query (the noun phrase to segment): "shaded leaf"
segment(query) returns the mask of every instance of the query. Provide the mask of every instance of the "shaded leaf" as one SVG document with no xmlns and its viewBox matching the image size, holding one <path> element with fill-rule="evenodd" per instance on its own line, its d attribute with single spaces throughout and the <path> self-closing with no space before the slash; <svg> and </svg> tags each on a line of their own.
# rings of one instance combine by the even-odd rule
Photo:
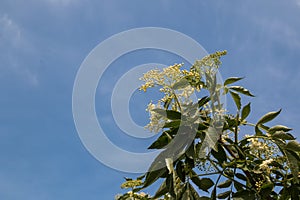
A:
<svg viewBox="0 0 300 200">
<path fill-rule="evenodd" d="M 234 181 L 234 188 L 238 191 L 244 190 L 243 185 L 240 183 L 236 181 Z"/>
<path fill-rule="evenodd" d="M 272 138 L 276 139 L 289 140 L 295 140 L 294 136 L 289 133 L 281 132 L 274 132 L 276 133 L 272 134 Z"/>
<path fill-rule="evenodd" d="M 183 78 L 180 80 L 174 84 L 173 84 L 172 88 L 175 90 L 182 89 L 190 85 L 189 81 L 185 78 Z"/>
<path fill-rule="evenodd" d="M 193 176 L 191 179 L 194 184 L 198 186 L 198 188 L 204 191 L 208 192 L 208 188 L 209 190 L 214 184 L 214 182 L 209 178 L 203 178 L 201 179 L 197 176 Z"/>
<path fill-rule="evenodd" d="M 211 200 L 216 200 L 216 188 L 215 186 L 211 193 Z"/>
<path fill-rule="evenodd" d="M 264 199 L 268 197 L 272 191 L 274 187 L 274 184 L 272 182 L 268 182 L 266 183 L 261 186 L 261 190 L 260 192 L 262 199 Z"/>
<path fill-rule="evenodd" d="M 222 193 L 221 193 L 217 195 L 217 198 L 222 199 L 224 199 L 230 196 L 231 192 L 232 191 L 227 191 Z"/>
<path fill-rule="evenodd" d="M 232 182 L 233 181 L 229 179 L 217 185 L 218 188 L 226 188 L 231 186 Z"/>
<path fill-rule="evenodd" d="M 173 120 L 173 121 L 165 123 L 164 127 L 162 128 L 178 128 L 180 126 L 181 122 L 181 120 Z"/>
<path fill-rule="evenodd" d="M 255 199 L 255 194 L 249 191 L 245 190 L 241 191 L 239 191 L 233 194 L 232 197 L 233 195 L 233 200 L 255 200 L 256 198 Z"/>
<path fill-rule="evenodd" d="M 171 139 L 167 134 L 163 133 L 159 138 L 148 147 L 148 149 L 161 149 L 167 145 L 171 140 Z"/>
<path fill-rule="evenodd" d="M 168 192 L 172 197 L 176 198 L 176 194 L 174 188 L 174 183 L 173 174 L 168 174 L 167 178 L 166 179 L 166 187 L 168 188 Z"/>
<path fill-rule="evenodd" d="M 264 133 L 260 130 L 258 126 L 255 126 L 255 132 L 257 136 L 262 136 L 263 134 Z"/>
<path fill-rule="evenodd" d="M 176 172 L 178 176 L 182 182 L 185 182 L 186 176 L 184 168 L 184 165 L 182 161 L 178 161 L 177 165 L 176 166 Z"/>
<path fill-rule="evenodd" d="M 210 101 L 210 97 L 206 96 L 202 98 L 198 101 L 198 107 L 200 108 L 201 107 Z"/>
<path fill-rule="evenodd" d="M 189 188 L 194 199 L 195 200 L 201 200 L 204 198 L 201 198 L 197 192 L 191 184 L 189 184 Z"/>
<path fill-rule="evenodd" d="M 181 119 L 181 113 L 173 110 L 167 110 L 158 108 L 154 108 L 156 109 L 151 110 L 159 114 L 168 118 L 168 119 L 175 120 Z"/>
<path fill-rule="evenodd" d="M 223 147 L 221 146 L 223 145 L 218 144 L 217 146 L 217 150 L 219 151 L 216 151 L 212 149 L 211 153 L 213 156 L 213 157 L 217 159 L 220 164 L 221 164 L 227 160 L 227 156 L 225 151 Z"/>
<path fill-rule="evenodd" d="M 239 111 L 241 108 L 241 98 L 237 93 L 233 92 L 230 91 L 230 93 Z"/>
<path fill-rule="evenodd" d="M 288 159 L 288 163 L 292 173 L 295 181 L 298 182 L 299 167 L 298 162 L 299 162 L 296 157 L 291 154 L 290 152 L 286 151 L 285 152 L 285 153 Z"/>
<path fill-rule="evenodd" d="M 247 181 L 247 177 L 244 175 L 240 173 L 236 173 L 235 176 L 240 179 L 246 181 Z"/>
<path fill-rule="evenodd" d="M 300 144 L 295 140 L 291 140 L 293 141 L 289 141 L 286 146 L 286 149 L 293 151 L 300 152 Z"/>
<path fill-rule="evenodd" d="M 241 115 L 241 119 L 243 120 L 247 118 L 250 113 L 251 109 L 250 105 L 252 104 L 250 103 L 247 104 L 247 105 L 243 107 Z"/>
<path fill-rule="evenodd" d="M 160 197 L 168 192 L 168 189 L 166 185 L 166 179 L 160 186 L 158 190 L 157 190 L 155 194 L 152 198 L 154 199 Z"/>
</svg>

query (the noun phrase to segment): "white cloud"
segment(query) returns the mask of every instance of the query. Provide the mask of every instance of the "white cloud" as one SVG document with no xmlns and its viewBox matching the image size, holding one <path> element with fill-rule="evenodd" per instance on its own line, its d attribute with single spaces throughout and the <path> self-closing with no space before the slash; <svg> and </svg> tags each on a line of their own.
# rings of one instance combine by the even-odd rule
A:
<svg viewBox="0 0 300 200">
<path fill-rule="evenodd" d="M 1 43 L 0 44 L 1 46 L 8 45 L 17 46 L 20 41 L 21 37 L 21 33 L 20 29 L 17 24 L 12 21 L 7 15 L 3 15 L 0 19 L 0 39 Z"/>
<path fill-rule="evenodd" d="M 264 31 L 271 37 L 271 39 L 275 40 L 280 43 L 286 44 L 291 47 L 299 48 L 300 46 L 300 40 L 299 35 L 295 29 L 295 27 L 293 27 L 288 24 L 283 22 L 284 21 L 273 19 L 275 20 L 260 20 L 260 25 L 264 27 Z"/>
<path fill-rule="evenodd" d="M 0 68 L 2 71 L 2 78 L 5 73 L 12 74 L 19 80 L 24 81 L 33 86 L 38 86 L 38 79 L 37 75 L 29 64 L 27 67 L 22 60 L 32 56 L 34 53 L 34 49 L 32 46 L 22 34 L 22 30 L 18 24 L 11 18 L 7 14 L 3 14 L 5 15 L 0 16 L 0 55 L 1 63 Z"/>
</svg>

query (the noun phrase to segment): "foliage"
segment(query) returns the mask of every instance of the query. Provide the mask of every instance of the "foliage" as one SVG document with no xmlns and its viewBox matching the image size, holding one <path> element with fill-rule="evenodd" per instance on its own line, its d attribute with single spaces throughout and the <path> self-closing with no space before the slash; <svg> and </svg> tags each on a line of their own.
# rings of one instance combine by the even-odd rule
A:
<svg viewBox="0 0 300 200">
<path fill-rule="evenodd" d="M 300 188 L 298 176 L 299 177 L 300 145 L 290 132 L 291 128 L 281 125 L 274 125 L 268 124 L 280 114 L 281 110 L 270 112 L 261 117 L 256 123 L 250 123 L 246 120 L 251 111 L 251 103 L 242 106 L 241 95 L 254 97 L 250 91 L 241 86 L 231 85 L 244 78 L 234 77 L 229 78 L 221 85 L 217 80 L 217 69 L 221 65 L 220 57 L 226 54 L 226 50 L 209 55 L 198 61 L 188 70 L 181 69 L 183 65 L 179 63 L 161 70 L 151 70 L 141 78 L 145 82 L 140 89 L 145 91 L 152 87 L 157 87 L 165 96 L 155 104 L 150 103 L 147 109 L 150 114 L 150 123 L 146 126 L 150 131 L 160 132 L 160 137 L 148 148 L 163 150 L 154 161 L 146 174 L 136 180 L 128 179 L 122 184 L 122 188 L 131 188 L 130 192 L 115 197 L 119 200 L 152 199 L 174 200 L 179 199 L 189 200 L 224 199 L 246 200 L 257 199 L 278 199 L 282 200 L 291 199 L 299 199 Z M 237 108 L 237 114 L 229 114 L 225 111 L 220 97 L 229 93 Z M 140 192 L 160 179 L 162 183 L 153 196 Z M 253 133 L 247 135 L 242 133 L 246 126 L 253 127 Z M 196 102 L 192 101 L 195 92 L 201 95 L 206 94 Z"/>
</svg>

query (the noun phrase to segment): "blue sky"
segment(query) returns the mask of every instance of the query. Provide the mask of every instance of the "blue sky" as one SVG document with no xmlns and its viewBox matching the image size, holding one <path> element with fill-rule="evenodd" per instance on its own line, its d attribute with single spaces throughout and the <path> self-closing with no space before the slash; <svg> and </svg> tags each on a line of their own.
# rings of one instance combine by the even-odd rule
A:
<svg viewBox="0 0 300 200">
<path fill-rule="evenodd" d="M 224 78 L 231 76 L 246 76 L 241 84 L 250 89 L 257 97 L 252 100 L 252 113 L 250 117 L 254 122 L 264 113 L 282 108 L 282 113 L 275 122 L 279 122 L 294 128 L 293 133 L 298 137 L 300 132 L 299 117 L 300 107 L 298 106 L 300 94 L 298 83 L 300 76 L 299 58 L 300 54 L 300 0 L 236 1 L 202 1 L 198 0 L 182 1 L 163 0 L 151 1 L 129 0 L 120 1 L 112 0 L 88 1 L 72 0 L 35 0 L 21 1 L 1 0 L 0 5 L 0 125 L 0 199 L 11 200 L 21 199 L 60 200 L 66 199 L 81 200 L 112 199 L 116 193 L 122 192 L 119 186 L 123 180 L 122 176 L 134 176 L 108 168 L 93 158 L 83 146 L 77 134 L 72 116 L 72 89 L 76 74 L 82 62 L 91 50 L 102 41 L 115 34 L 132 28 L 152 26 L 172 29 L 183 33 L 195 39 L 209 52 L 226 49 L 229 53 L 223 60 L 223 65 L 220 71 Z M 167 65 L 182 61 L 177 57 L 156 51 L 144 51 L 142 55 L 132 53 L 117 61 L 111 69 L 122 63 L 128 71 L 134 65 L 150 62 L 163 62 Z M 113 71 L 108 70 L 102 86 L 96 96 L 98 109 L 109 106 L 109 89 L 114 81 L 109 82 Z M 130 150 L 136 146 L 141 149 L 147 141 L 118 140 L 119 136 L 110 136 L 113 141 L 121 146 Z M 147 117 L 142 107 L 140 114 L 133 112 L 133 118 L 142 124 Z M 119 132 L 115 124 L 104 122 L 105 130 L 113 132 Z M 229 104 L 228 109 L 234 112 L 233 106 Z M 99 115 L 100 120 L 106 117 Z M 138 93 L 135 98 L 141 98 Z M 121 69 L 119 75 L 125 70 Z"/>
</svg>

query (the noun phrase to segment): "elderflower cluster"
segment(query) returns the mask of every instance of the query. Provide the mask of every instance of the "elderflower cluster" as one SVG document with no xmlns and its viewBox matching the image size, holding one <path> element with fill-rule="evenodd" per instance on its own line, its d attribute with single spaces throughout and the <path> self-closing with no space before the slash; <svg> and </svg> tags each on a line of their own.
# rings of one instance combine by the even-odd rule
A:
<svg viewBox="0 0 300 200">
<path fill-rule="evenodd" d="M 179 68 L 183 66 L 183 64 L 175 64 L 175 65 L 164 68 L 162 71 L 158 69 L 151 70 L 144 74 L 140 79 L 141 80 L 145 82 L 139 89 L 145 91 L 149 88 L 156 86 L 162 86 L 162 89 L 159 91 L 166 92 L 164 93 L 169 92 L 169 91 L 173 85 L 174 84 L 183 78 L 184 75 Z"/>
<path fill-rule="evenodd" d="M 247 135 L 244 137 L 248 138 L 249 143 L 248 147 L 250 148 L 250 153 L 258 158 L 269 159 L 275 156 L 279 151 L 274 144 L 269 141 L 268 141 L 258 138 L 251 136 Z"/>
<path fill-rule="evenodd" d="M 131 191 L 128 191 L 127 194 L 127 196 L 130 196 L 125 199 L 128 200 L 137 200 L 147 198 L 147 199 L 150 198 L 149 194 L 143 193 L 145 192 L 135 193 Z M 124 196 L 124 195 L 119 194 L 115 196 L 115 200 L 118 200 Z"/>
<path fill-rule="evenodd" d="M 170 106 L 172 110 L 182 112 L 181 107 L 182 105 L 186 105 L 192 102 L 191 96 L 195 93 L 195 88 L 189 84 L 188 80 L 184 78 L 188 75 L 196 75 L 196 72 L 189 73 L 188 71 L 179 69 L 184 65 L 182 64 L 176 64 L 160 70 L 157 69 L 151 70 L 146 73 L 139 79 L 145 82 L 140 88 L 140 90 L 147 91 L 147 89 L 153 87 L 157 86 L 161 87 L 159 91 L 165 94 L 159 101 L 156 105 L 150 102 L 146 110 L 150 115 L 150 120 L 149 124 L 145 127 L 152 132 L 158 133 L 163 127 L 168 120 L 162 113 L 158 113 L 153 110 L 156 109 L 163 109 L 162 104 L 166 104 L 168 102 L 168 106 Z M 180 84 L 180 87 L 176 87 L 176 84 Z M 196 76 L 200 78 L 200 74 Z M 164 109 L 169 109 L 165 107 Z"/>
<path fill-rule="evenodd" d="M 158 133 L 163 127 L 167 121 L 167 117 L 154 111 L 154 109 L 158 108 L 162 108 L 161 104 L 160 103 L 156 104 L 154 104 L 151 102 L 150 102 L 147 107 L 146 111 L 148 111 L 150 115 L 150 120 L 149 124 L 144 128 L 146 128 L 152 132 Z"/>
<path fill-rule="evenodd" d="M 266 160 L 265 160 L 259 165 L 259 169 L 263 172 L 268 173 L 266 174 L 270 174 L 271 169 L 269 165 L 273 162 L 273 159 L 271 158 Z"/>
</svg>

